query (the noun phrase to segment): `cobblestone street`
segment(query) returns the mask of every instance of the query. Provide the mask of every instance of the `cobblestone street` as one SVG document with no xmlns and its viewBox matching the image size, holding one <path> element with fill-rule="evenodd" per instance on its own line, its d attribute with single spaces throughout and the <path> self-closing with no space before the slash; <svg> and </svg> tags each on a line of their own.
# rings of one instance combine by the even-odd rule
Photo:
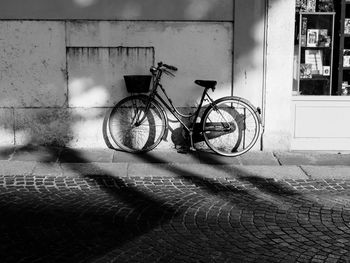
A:
<svg viewBox="0 0 350 263">
<path fill-rule="evenodd" d="M 1 262 L 350 262 L 350 181 L 337 179 L 321 180 L 277 180 L 254 177 L 221 178 L 213 179 L 196 176 L 160 177 L 117 177 L 96 175 L 71 177 L 67 176 L 17 176 L 0 176 L 0 252 Z"/>
</svg>

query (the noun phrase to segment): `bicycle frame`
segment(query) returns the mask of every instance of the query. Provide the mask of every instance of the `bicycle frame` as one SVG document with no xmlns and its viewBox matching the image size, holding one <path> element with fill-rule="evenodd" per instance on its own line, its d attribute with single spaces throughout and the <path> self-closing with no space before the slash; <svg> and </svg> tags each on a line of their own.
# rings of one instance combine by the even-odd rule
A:
<svg viewBox="0 0 350 263">
<path fill-rule="evenodd" d="M 191 142 L 191 146 L 193 149 L 193 132 L 195 128 L 195 123 L 198 118 L 204 102 L 205 100 L 209 101 L 210 106 L 216 110 L 216 107 L 214 101 L 207 92 L 208 88 L 204 88 L 202 94 L 201 99 L 194 113 L 192 114 L 184 114 L 178 111 L 176 107 L 173 105 L 172 101 L 168 96 L 160 81 L 163 72 L 170 75 L 175 76 L 172 73 L 164 69 L 162 70 L 157 67 L 155 76 L 152 89 L 150 94 L 148 95 L 149 99 L 144 112 L 146 112 L 149 110 L 152 100 L 158 99 L 158 102 L 167 108 L 170 112 L 179 122 L 185 130 L 189 133 Z M 181 117 L 189 119 L 193 117 L 191 124 L 191 126 L 187 126 L 183 121 Z M 230 130 L 230 124 L 220 111 L 218 111 L 225 121 L 228 127 L 224 127 L 224 130 Z M 135 123 L 136 126 L 140 125 L 146 119 L 146 113 L 140 120 Z M 160 96 L 158 92 L 158 88 L 160 88 L 165 96 L 167 101 Z M 135 117 L 138 119 L 140 116 Z"/>
<path fill-rule="evenodd" d="M 175 76 L 172 72 L 177 71 L 176 67 L 159 62 L 157 66 L 152 66 L 150 70 L 153 76 L 153 80 L 151 88 L 147 95 L 133 95 L 123 99 L 114 107 L 109 118 L 109 126 L 113 140 L 122 149 L 129 152 L 144 152 L 154 149 L 162 140 L 166 140 L 168 136 L 167 130 L 171 129 L 168 125 L 170 112 L 186 134 L 185 139 L 189 137 L 191 143 L 190 150 L 196 150 L 194 143 L 202 149 L 202 141 L 212 150 L 220 155 L 233 157 L 244 153 L 250 150 L 255 144 L 260 134 L 261 128 L 261 122 L 259 114 L 259 109 L 254 107 L 251 103 L 243 98 L 235 96 L 227 96 L 214 100 L 209 94 L 208 89 L 215 90 L 216 81 L 212 80 L 195 80 L 195 83 L 204 88 L 202 95 L 198 99 L 196 105 L 185 110 L 175 106 L 166 91 L 161 82 L 161 78 L 163 73 Z M 122 118 L 123 122 L 117 121 Z"/>
<path fill-rule="evenodd" d="M 203 91 L 200 102 L 195 111 L 193 114 L 181 114 L 173 104 L 171 100 L 167 95 L 165 90 L 164 89 L 161 84 L 158 84 L 164 94 L 165 95 L 168 102 L 167 102 L 161 97 L 157 91 L 158 90 L 155 91 L 153 96 L 159 100 L 163 106 L 165 106 L 170 112 L 180 123 L 186 130 L 186 131 L 191 133 L 193 130 L 194 125 L 199 116 L 200 112 L 201 109 L 206 96 L 209 98 L 210 103 L 214 102 L 213 101 L 209 95 L 207 94 L 206 90 Z M 191 127 L 187 126 L 180 117 L 186 118 L 188 119 L 193 118 L 192 122 L 191 123 Z"/>
</svg>

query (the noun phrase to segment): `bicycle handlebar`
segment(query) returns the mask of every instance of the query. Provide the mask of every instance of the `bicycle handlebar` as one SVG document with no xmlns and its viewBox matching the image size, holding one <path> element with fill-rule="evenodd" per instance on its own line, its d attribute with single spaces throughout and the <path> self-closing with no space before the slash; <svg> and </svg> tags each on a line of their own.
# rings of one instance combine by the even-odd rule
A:
<svg viewBox="0 0 350 263">
<path fill-rule="evenodd" d="M 162 66 L 168 69 L 173 71 L 177 71 L 178 69 L 174 66 L 165 64 L 161 62 L 158 63 L 158 68 L 162 67 Z"/>
<path fill-rule="evenodd" d="M 178 69 L 174 66 L 169 65 L 165 64 L 163 64 L 163 66 L 170 70 L 177 71 Z"/>
</svg>

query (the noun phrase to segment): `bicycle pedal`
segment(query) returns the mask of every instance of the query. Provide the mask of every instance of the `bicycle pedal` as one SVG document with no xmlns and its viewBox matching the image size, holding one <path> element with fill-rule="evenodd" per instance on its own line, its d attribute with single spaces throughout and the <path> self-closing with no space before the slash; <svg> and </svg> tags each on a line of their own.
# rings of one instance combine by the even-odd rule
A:
<svg viewBox="0 0 350 263">
<path fill-rule="evenodd" d="M 186 154 L 190 152 L 190 149 L 187 147 L 180 147 L 182 148 L 178 148 L 177 151 L 178 153 L 182 154 Z"/>
</svg>

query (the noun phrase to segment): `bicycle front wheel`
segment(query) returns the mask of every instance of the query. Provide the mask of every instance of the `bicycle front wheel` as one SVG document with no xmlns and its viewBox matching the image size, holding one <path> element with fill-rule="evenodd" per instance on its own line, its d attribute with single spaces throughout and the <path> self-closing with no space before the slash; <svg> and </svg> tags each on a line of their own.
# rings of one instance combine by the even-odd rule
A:
<svg viewBox="0 0 350 263">
<path fill-rule="evenodd" d="M 256 109 L 247 101 L 238 97 L 225 97 L 216 101 L 210 106 L 206 110 L 203 115 L 202 122 L 202 130 L 205 141 L 209 147 L 215 152 L 221 155 L 234 157 L 245 153 L 251 149 L 257 141 L 260 134 L 261 124 L 260 126 L 261 121 Z"/>
<path fill-rule="evenodd" d="M 149 99 L 149 97 L 142 95 L 128 97 L 120 101 L 112 110 L 108 121 L 110 134 L 115 143 L 124 151 L 135 153 L 149 151 L 155 148 L 161 141 L 165 133 L 166 125 L 167 124 L 164 112 L 157 102 Z"/>
</svg>

